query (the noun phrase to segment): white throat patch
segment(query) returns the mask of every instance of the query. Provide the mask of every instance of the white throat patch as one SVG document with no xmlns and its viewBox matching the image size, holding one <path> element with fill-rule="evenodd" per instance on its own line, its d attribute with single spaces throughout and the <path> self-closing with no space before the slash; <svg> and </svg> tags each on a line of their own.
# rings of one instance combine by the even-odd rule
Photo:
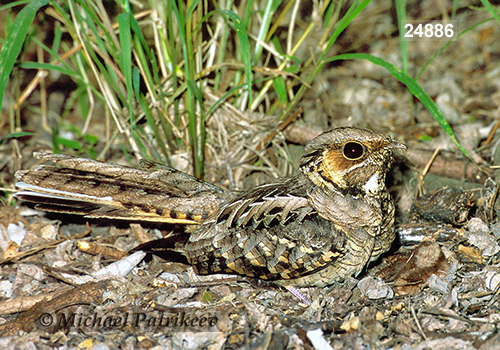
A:
<svg viewBox="0 0 500 350">
<path fill-rule="evenodd" d="M 371 176 L 371 177 L 366 183 L 364 186 L 365 192 L 374 194 L 378 192 L 380 188 L 380 178 L 377 172 L 375 174 Z"/>
</svg>

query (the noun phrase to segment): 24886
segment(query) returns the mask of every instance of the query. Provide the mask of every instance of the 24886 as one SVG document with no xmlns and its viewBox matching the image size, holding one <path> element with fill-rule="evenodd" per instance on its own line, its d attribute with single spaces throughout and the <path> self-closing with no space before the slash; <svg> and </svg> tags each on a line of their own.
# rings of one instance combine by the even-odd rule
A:
<svg viewBox="0 0 500 350">
<path fill-rule="evenodd" d="M 457 30 L 456 19 L 443 24 L 441 21 L 432 21 L 428 22 L 422 21 L 407 21 L 403 23 L 405 30 L 403 37 L 403 40 L 410 41 L 419 41 L 423 40 L 428 41 L 453 41 L 457 40 Z"/>
</svg>

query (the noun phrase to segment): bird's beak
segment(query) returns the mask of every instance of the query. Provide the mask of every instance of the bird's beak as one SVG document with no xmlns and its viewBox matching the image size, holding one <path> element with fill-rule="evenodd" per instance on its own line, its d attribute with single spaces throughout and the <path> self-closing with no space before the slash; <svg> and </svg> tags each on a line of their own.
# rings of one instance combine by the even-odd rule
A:
<svg viewBox="0 0 500 350">
<path fill-rule="evenodd" d="M 407 149 L 407 146 L 404 144 L 400 142 L 393 140 L 391 144 L 392 148 L 394 148 L 403 150 Z"/>
</svg>

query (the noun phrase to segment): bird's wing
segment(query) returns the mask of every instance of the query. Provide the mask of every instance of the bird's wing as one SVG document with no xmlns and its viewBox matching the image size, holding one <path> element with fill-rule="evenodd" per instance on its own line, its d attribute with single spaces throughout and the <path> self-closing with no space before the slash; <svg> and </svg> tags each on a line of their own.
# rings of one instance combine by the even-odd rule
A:
<svg viewBox="0 0 500 350">
<path fill-rule="evenodd" d="M 186 254 L 190 263 L 198 273 L 206 274 L 222 272 L 235 273 L 268 280 L 294 279 L 317 272 L 339 261 L 346 253 L 344 247 L 349 233 L 340 225 L 321 217 L 311 205 L 306 195 L 307 191 L 290 191 L 292 180 L 263 186 L 237 199 L 223 207 L 218 214 L 202 225 L 190 238 L 186 246 Z"/>
</svg>

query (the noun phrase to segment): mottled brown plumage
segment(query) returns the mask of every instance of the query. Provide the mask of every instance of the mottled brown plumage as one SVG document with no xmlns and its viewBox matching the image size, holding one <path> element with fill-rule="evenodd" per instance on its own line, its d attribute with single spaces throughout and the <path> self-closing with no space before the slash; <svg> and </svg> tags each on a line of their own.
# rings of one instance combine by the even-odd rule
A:
<svg viewBox="0 0 500 350">
<path fill-rule="evenodd" d="M 39 166 L 32 170 L 18 172 L 18 197 L 38 203 L 38 207 L 44 210 L 83 214 L 89 217 L 200 225 L 180 249 L 170 240 L 158 243 L 160 256 L 167 258 L 182 255 L 198 274 L 234 273 L 276 282 L 282 285 L 305 286 L 323 286 L 360 272 L 367 263 L 389 249 L 394 239 L 394 205 L 385 185 L 385 175 L 393 160 L 392 154 L 394 149 L 406 147 L 383 134 L 352 127 L 343 127 L 321 134 L 306 145 L 298 174 L 245 192 L 226 191 L 173 169 L 150 162 L 144 162 L 136 169 L 83 159 L 57 155 L 37 154 L 39 158 L 56 162 L 64 167 Z"/>
</svg>

